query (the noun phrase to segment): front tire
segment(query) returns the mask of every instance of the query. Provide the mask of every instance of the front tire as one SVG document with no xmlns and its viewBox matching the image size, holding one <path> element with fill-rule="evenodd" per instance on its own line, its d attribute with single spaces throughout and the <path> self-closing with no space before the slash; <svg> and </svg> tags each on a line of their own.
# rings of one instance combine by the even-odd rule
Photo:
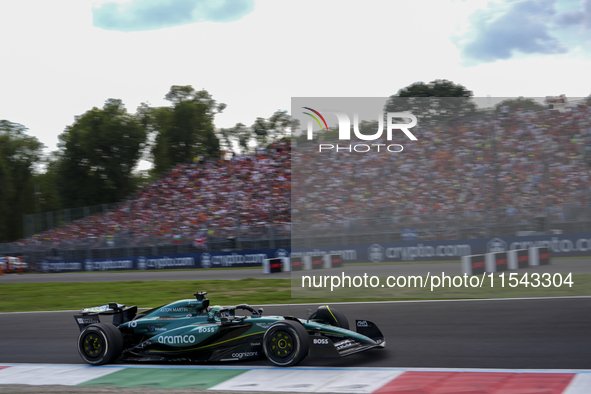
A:
<svg viewBox="0 0 591 394">
<path fill-rule="evenodd" d="M 272 363 L 278 366 L 284 367 L 296 365 L 300 362 L 308 355 L 309 349 L 309 336 L 306 330 L 301 323 L 288 320 L 275 323 L 268 328 L 263 337 L 263 349 L 266 356 Z"/>
<path fill-rule="evenodd" d="M 123 338 L 120 332 L 114 325 L 106 323 L 98 323 L 87 326 L 80 334 L 78 340 L 78 352 L 84 361 L 92 365 L 101 365 L 110 363 L 119 358 L 123 350 Z"/>
</svg>

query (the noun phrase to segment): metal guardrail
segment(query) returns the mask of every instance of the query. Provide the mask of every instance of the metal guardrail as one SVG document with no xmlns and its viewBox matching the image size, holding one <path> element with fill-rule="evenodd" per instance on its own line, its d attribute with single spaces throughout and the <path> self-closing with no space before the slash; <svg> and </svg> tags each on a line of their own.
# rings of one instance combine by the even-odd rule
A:
<svg viewBox="0 0 591 394">
<path fill-rule="evenodd" d="M 40 213 L 23 215 L 23 224 L 24 238 L 28 238 L 34 235 L 57 227 L 62 226 L 93 215 L 104 214 L 116 209 L 122 204 L 120 202 L 115 204 L 105 204 L 75 208 Z"/>
</svg>

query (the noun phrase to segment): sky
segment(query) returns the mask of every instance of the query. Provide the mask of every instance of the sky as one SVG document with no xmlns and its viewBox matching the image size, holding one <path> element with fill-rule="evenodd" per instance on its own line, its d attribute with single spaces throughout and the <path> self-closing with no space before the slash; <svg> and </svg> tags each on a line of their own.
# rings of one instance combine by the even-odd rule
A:
<svg viewBox="0 0 591 394">
<path fill-rule="evenodd" d="M 143 101 L 155 106 L 169 105 L 164 97 L 172 85 L 191 85 L 197 89 L 205 89 L 218 101 L 228 106 L 215 120 L 216 127 L 230 127 L 240 122 L 250 126 L 257 117 L 269 117 L 277 110 L 289 110 L 291 97 L 387 97 L 415 82 L 446 79 L 465 86 L 477 97 L 540 97 L 563 94 L 569 97 L 587 97 L 591 92 L 591 0 L 395 0 L 337 1 L 281 0 L 1 0 L 0 5 L 0 118 L 22 124 L 51 151 L 57 149 L 58 135 L 80 115 L 94 107 L 101 107 L 108 98 L 120 98 L 132 114 Z"/>
</svg>

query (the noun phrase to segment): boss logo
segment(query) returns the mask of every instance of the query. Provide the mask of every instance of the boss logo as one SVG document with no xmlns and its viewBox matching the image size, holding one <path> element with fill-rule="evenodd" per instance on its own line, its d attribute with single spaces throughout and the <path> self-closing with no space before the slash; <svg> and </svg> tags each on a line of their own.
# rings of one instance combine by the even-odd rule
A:
<svg viewBox="0 0 591 394">
<path fill-rule="evenodd" d="M 199 329 L 198 327 L 198 332 L 201 333 L 212 333 L 216 331 L 216 328 L 214 327 L 200 327 Z"/>
<path fill-rule="evenodd" d="M 357 321 L 357 327 L 369 327 L 369 325 L 367 321 Z"/>
<path fill-rule="evenodd" d="M 318 339 L 314 339 L 313 342 L 316 345 L 325 345 L 329 344 L 329 340 L 327 339 L 322 338 Z"/>
</svg>

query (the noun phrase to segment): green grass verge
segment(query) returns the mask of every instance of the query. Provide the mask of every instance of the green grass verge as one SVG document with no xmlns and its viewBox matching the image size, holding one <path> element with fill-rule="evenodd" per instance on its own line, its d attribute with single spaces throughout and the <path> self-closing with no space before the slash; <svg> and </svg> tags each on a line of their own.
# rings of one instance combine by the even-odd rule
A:
<svg viewBox="0 0 591 394">
<path fill-rule="evenodd" d="M 500 286 L 500 279 L 495 278 L 493 288 L 488 278 L 481 288 L 462 288 L 447 287 L 435 289 L 406 287 L 402 288 L 341 288 L 332 292 L 328 289 L 302 289 L 300 280 L 293 283 L 295 290 L 292 295 L 292 281 L 288 279 L 264 279 L 185 281 L 139 281 L 96 283 L 5 283 L 0 286 L 0 312 L 59 310 L 76 310 L 81 308 L 115 302 L 142 307 L 153 307 L 181 299 L 191 298 L 196 291 L 208 291 L 212 305 L 231 305 L 245 303 L 256 305 L 262 304 L 319 303 L 361 301 L 411 300 L 422 299 L 491 298 L 582 296 L 591 295 L 591 274 L 572 274 L 574 286 L 526 288 L 522 283 L 514 288 L 510 287 L 506 278 L 504 288 Z M 381 278 L 384 284 L 385 278 Z"/>
</svg>

